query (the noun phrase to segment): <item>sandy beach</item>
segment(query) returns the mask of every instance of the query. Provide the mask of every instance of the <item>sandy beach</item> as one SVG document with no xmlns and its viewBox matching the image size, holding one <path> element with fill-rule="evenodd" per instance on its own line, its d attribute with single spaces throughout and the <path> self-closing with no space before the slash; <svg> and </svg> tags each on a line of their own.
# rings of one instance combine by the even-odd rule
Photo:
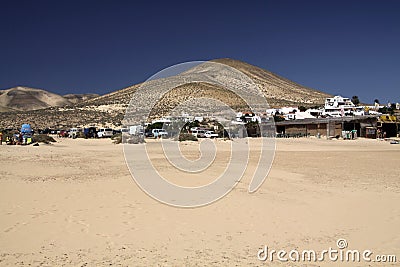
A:
<svg viewBox="0 0 400 267">
<path fill-rule="evenodd" d="M 57 143 L 37 146 L 7 146 L 3 144 L 0 148 L 0 266 L 104 266 L 292 266 L 396 266 L 400 260 L 400 145 L 392 145 L 384 141 L 360 139 L 351 141 L 305 138 L 301 139 L 277 139 L 277 150 L 270 174 L 257 193 L 249 194 L 247 188 L 256 164 L 257 150 L 252 154 L 248 168 L 239 184 L 225 197 L 213 204 L 204 207 L 191 209 L 176 208 L 162 204 L 146 195 L 133 180 L 125 163 L 122 145 L 115 145 L 109 140 L 57 139 Z M 257 257 L 257 252 L 266 245 L 275 250 L 309 249 L 320 250 L 336 247 L 336 241 L 341 238 L 346 239 L 349 249 L 370 250 L 377 254 L 397 254 L 397 263 L 357 262 L 332 263 L 329 259 L 322 262 L 300 262 L 260 261 Z M 160 171 L 177 183 L 197 185 L 208 181 L 224 167 L 224 154 L 229 147 L 225 141 L 218 140 L 219 158 L 205 176 L 186 182 L 179 173 L 160 158 L 155 160 Z M 197 143 L 184 143 L 181 148 L 189 158 L 198 156 Z M 256 147 L 260 139 L 250 139 L 250 144 Z M 156 149 L 157 144 L 152 140 L 147 145 Z"/>
</svg>

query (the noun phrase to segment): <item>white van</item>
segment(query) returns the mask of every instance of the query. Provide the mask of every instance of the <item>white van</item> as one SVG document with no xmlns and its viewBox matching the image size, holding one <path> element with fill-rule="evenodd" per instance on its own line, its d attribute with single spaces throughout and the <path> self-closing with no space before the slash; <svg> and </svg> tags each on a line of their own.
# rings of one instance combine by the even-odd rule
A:
<svg viewBox="0 0 400 267">
<path fill-rule="evenodd" d="M 153 128 L 152 133 L 154 137 L 155 138 L 162 137 L 166 137 L 168 136 L 168 132 L 164 129 L 154 129 Z"/>
<path fill-rule="evenodd" d="M 104 136 L 104 138 L 108 137 L 112 137 L 113 135 L 113 130 L 110 128 L 100 128 L 97 134 L 99 138 L 103 138 Z"/>
</svg>

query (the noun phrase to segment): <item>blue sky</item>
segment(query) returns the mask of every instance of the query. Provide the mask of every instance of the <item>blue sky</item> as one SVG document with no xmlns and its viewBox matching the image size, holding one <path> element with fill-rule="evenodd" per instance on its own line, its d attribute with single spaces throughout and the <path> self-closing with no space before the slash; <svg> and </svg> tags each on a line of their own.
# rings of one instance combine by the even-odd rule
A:
<svg viewBox="0 0 400 267">
<path fill-rule="evenodd" d="M 164 68 L 187 61 L 204 60 L 227 57 L 241 60 L 269 70 L 308 87 L 346 96 L 358 95 L 363 102 L 372 102 L 376 97 L 382 101 L 400 101 L 400 1 L 290 1 L 286 0 L 274 1 L 190 1 L 39 1 L 0 1 L 0 90 L 19 85 L 41 88 L 60 94 L 93 92 L 103 94 L 143 81 Z"/>
</svg>

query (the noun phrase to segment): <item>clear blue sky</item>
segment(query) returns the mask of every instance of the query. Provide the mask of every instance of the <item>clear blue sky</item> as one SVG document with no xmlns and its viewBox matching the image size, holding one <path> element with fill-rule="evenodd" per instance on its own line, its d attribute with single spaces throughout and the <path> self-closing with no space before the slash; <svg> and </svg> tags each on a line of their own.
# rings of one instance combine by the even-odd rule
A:
<svg viewBox="0 0 400 267">
<path fill-rule="evenodd" d="M 162 69 L 175 64 L 195 60 L 205 60 L 227 57 L 242 60 L 269 70 L 303 85 L 331 93 L 349 96 L 358 95 L 363 102 L 372 102 L 376 97 L 382 101 L 400 101 L 400 1 L 289 1 L 285 0 L 267 1 L 188 1 L 177 2 L 170 1 L 37 1 L 2 1 L 0 5 L 0 89 L 21 85 L 45 89 L 59 94 L 93 92 L 102 94 L 143 81 Z"/>
</svg>

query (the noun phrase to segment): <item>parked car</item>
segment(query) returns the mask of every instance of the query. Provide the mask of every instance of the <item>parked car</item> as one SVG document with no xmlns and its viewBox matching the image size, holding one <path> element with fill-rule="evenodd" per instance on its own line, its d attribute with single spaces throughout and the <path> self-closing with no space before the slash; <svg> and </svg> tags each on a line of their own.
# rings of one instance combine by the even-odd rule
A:
<svg viewBox="0 0 400 267">
<path fill-rule="evenodd" d="M 153 131 L 147 130 L 145 132 L 145 137 L 149 138 L 150 137 L 154 137 L 153 133 L 151 132 Z"/>
<path fill-rule="evenodd" d="M 168 136 L 168 132 L 164 129 L 154 129 L 153 128 L 152 133 L 154 137 L 154 138 L 158 138 L 167 137 Z"/>
<path fill-rule="evenodd" d="M 68 131 L 64 130 L 59 130 L 61 131 L 57 131 L 58 137 L 64 137 L 64 138 L 69 136 Z"/>
<path fill-rule="evenodd" d="M 98 137 L 101 138 L 105 138 L 112 137 L 113 135 L 113 130 L 110 128 L 100 128 L 98 132 L 97 133 Z"/>
<path fill-rule="evenodd" d="M 217 138 L 219 135 L 213 131 L 206 131 L 204 135 L 205 135 L 206 138 Z"/>
<path fill-rule="evenodd" d="M 205 136 L 206 130 L 193 130 L 192 132 L 192 136 L 193 135 L 198 138 L 204 138 Z"/>
<path fill-rule="evenodd" d="M 71 138 L 75 139 L 77 136 L 79 131 L 80 133 L 81 129 L 79 128 L 71 128 L 68 132 L 68 136 Z"/>
</svg>

